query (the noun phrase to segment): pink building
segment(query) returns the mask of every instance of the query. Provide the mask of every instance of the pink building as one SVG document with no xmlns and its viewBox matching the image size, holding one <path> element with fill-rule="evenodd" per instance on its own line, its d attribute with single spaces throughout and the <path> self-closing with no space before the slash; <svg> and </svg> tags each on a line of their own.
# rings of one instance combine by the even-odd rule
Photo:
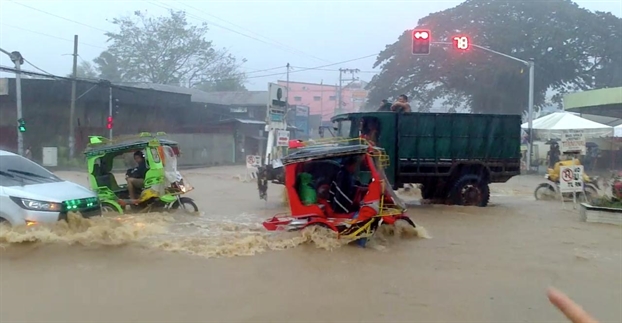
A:
<svg viewBox="0 0 622 323">
<path fill-rule="evenodd" d="M 290 81 L 289 85 L 288 100 L 290 105 L 304 105 L 310 108 L 310 115 L 322 115 L 322 120 L 327 121 L 335 114 L 338 108 L 337 101 L 338 93 L 338 86 L 334 85 L 299 82 Z M 342 94 L 342 112 L 357 112 L 366 102 L 368 92 L 364 88 L 367 83 L 360 81 L 343 85 Z M 282 86 L 286 86 L 287 82 L 279 79 L 278 84 Z"/>
</svg>

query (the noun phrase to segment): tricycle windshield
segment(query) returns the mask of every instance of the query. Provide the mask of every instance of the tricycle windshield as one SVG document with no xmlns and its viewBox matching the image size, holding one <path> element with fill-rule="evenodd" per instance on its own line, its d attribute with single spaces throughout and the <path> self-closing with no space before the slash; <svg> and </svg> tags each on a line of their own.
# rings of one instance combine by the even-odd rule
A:
<svg viewBox="0 0 622 323">
<path fill-rule="evenodd" d="M 337 125 L 336 125 L 338 129 L 337 134 L 338 137 L 351 137 L 352 124 L 352 120 L 348 119 L 343 119 L 338 121 L 337 120 Z"/>
<path fill-rule="evenodd" d="M 177 182 L 181 180 L 182 178 L 181 174 L 177 171 L 177 156 L 175 152 L 172 147 L 166 146 L 162 146 L 163 156 L 163 161 L 165 177 L 169 184 Z"/>
<path fill-rule="evenodd" d="M 385 194 L 387 194 L 391 197 L 395 204 L 397 206 L 403 210 L 406 210 L 406 206 L 404 202 L 396 195 L 392 188 L 391 184 L 387 178 L 387 177 L 384 171 L 384 168 L 379 158 L 374 158 L 375 166 L 378 173 L 381 179 L 384 181 L 385 185 Z"/>
</svg>

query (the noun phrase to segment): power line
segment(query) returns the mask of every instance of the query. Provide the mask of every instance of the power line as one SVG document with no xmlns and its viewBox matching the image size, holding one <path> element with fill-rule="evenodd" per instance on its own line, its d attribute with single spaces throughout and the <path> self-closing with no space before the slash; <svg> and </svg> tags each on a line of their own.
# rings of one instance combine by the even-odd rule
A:
<svg viewBox="0 0 622 323">
<path fill-rule="evenodd" d="M 287 67 L 285 66 L 280 66 L 272 68 L 257 70 L 250 71 L 248 72 L 244 72 L 244 74 L 258 73 L 261 72 L 271 71 L 279 69 L 283 69 Z"/>
<path fill-rule="evenodd" d="M 51 16 L 71 22 L 84 26 L 101 31 L 105 32 L 109 32 L 100 28 L 96 27 L 77 21 L 57 15 L 40 9 L 35 8 L 31 6 L 21 3 L 10 0 L 8 0 L 8 1 L 20 6 L 28 8 L 42 13 Z"/>
<path fill-rule="evenodd" d="M 265 41 L 256 37 L 246 34 L 225 26 L 215 23 L 204 18 L 191 13 L 186 13 L 187 16 L 198 20 L 226 30 L 242 36 L 274 47 L 279 47 L 291 53 L 300 55 L 302 53 L 303 55 L 310 56 L 303 52 L 296 53 L 296 52 L 291 50 L 286 47 Z M 168 7 L 159 3 L 152 2 L 147 0 L 146 2 L 158 7 L 169 10 L 175 10 L 175 9 L 179 10 L 181 9 Z"/>
<path fill-rule="evenodd" d="M 311 68 L 295 66 L 291 66 L 294 68 L 299 68 L 309 70 L 313 70 L 328 71 L 337 72 L 340 70 L 338 69 L 331 69 L 315 68 Z M 377 71 L 360 71 L 357 73 L 365 73 L 374 74 L 378 74 L 381 72 Z"/>
<path fill-rule="evenodd" d="M 44 73 L 49 75 L 54 76 L 54 75 L 40 68 L 33 64 L 25 58 L 23 58 L 24 61 L 36 69 Z"/>
<path fill-rule="evenodd" d="M 259 37 L 261 37 L 281 46 L 289 48 L 297 52 L 301 53 L 317 60 L 326 62 L 331 64 L 331 62 L 326 60 L 306 53 L 294 47 L 289 46 L 267 37 L 257 33 L 251 30 L 244 27 L 231 22 L 216 16 L 208 13 L 202 10 L 188 4 L 180 2 L 180 4 L 200 12 L 206 15 L 214 18 L 224 22 L 241 29 L 246 31 Z"/>
<path fill-rule="evenodd" d="M 369 55 L 352 59 L 347 60 L 330 64 L 314 67 L 291 71 L 288 73 L 297 73 L 312 70 L 316 70 L 321 69 L 325 67 L 328 67 L 347 63 L 364 59 L 372 57 L 377 56 L 377 54 L 371 54 L 373 55 Z M 256 76 L 248 77 L 247 79 L 266 77 L 280 75 L 285 74 L 283 73 L 272 73 L 274 74 L 269 74 Z M 225 80 L 227 79 L 222 79 Z"/>
<path fill-rule="evenodd" d="M 73 40 L 52 35 L 44 33 L 31 30 L 17 26 L 7 24 L 2 22 L 0 25 L 1 25 L 21 30 L 49 37 L 70 42 L 74 43 L 73 42 Z M 99 46 L 86 43 L 82 42 L 78 42 L 83 45 L 100 49 L 106 50 L 106 48 Z"/>
<path fill-rule="evenodd" d="M 298 70 L 290 71 L 290 73 L 298 73 L 310 70 L 315 70 L 323 68 L 351 62 L 368 58 L 376 56 L 378 54 L 369 55 L 338 62 L 315 67 L 302 69 Z M 23 74 L 30 75 L 45 77 L 50 77 L 62 79 L 73 80 L 70 78 L 68 78 L 50 75 L 37 73 L 33 72 L 27 72 L 23 71 L 22 70 Z M 247 77 L 246 80 L 251 79 L 262 78 L 280 75 L 284 75 L 286 73 L 281 72 L 279 73 L 274 73 Z M 16 69 L 0 66 L 0 70 L 12 72 L 16 72 Z M 216 82 L 220 81 L 235 80 L 238 78 L 223 78 L 219 79 L 211 80 Z M 277 69 L 276 67 L 272 69 Z M 277 67 L 282 68 L 284 67 Z"/>
</svg>

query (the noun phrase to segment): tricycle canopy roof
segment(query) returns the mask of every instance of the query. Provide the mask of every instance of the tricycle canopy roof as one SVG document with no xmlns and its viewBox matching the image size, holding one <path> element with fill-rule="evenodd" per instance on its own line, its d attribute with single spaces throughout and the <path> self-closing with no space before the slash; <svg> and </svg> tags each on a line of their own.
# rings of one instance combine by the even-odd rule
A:
<svg viewBox="0 0 622 323">
<path fill-rule="evenodd" d="M 352 145 L 321 145 L 304 147 L 293 152 L 282 158 L 282 161 L 284 165 L 309 161 L 312 160 L 322 159 L 336 157 L 350 155 L 364 154 L 368 152 L 370 147 L 369 145 L 357 144 Z"/>
<path fill-rule="evenodd" d="M 142 132 L 138 135 L 130 136 L 123 136 L 111 140 L 100 136 L 89 136 L 89 143 L 84 153 L 87 157 L 92 156 L 111 153 L 121 153 L 129 151 L 142 150 L 149 146 L 151 142 L 156 141 L 161 145 L 173 147 L 177 147 L 179 143 L 166 138 L 166 133 L 162 132 L 155 133 L 155 134 Z"/>
</svg>

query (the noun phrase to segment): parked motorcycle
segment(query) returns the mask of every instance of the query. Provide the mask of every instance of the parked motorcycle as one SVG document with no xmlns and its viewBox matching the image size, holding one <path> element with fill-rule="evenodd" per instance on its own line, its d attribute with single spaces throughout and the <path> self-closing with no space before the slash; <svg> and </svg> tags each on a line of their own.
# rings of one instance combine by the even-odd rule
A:
<svg viewBox="0 0 622 323">
<path fill-rule="evenodd" d="M 548 181 L 538 185 L 535 190 L 534 193 L 536 200 L 548 200 L 560 198 L 560 195 L 564 198 L 572 198 L 574 193 L 566 193 L 560 194 L 559 184 L 560 170 L 562 166 L 574 166 L 581 165 L 580 160 L 574 159 L 576 160 L 569 160 L 557 162 L 553 169 L 549 168 L 546 175 L 543 177 Z M 600 187 L 598 183 L 599 177 L 595 176 L 591 177 L 584 173 L 583 174 L 583 183 L 584 187 L 583 192 L 577 192 L 577 198 L 580 199 L 584 198 L 589 202 L 593 200 L 599 196 Z"/>
</svg>

